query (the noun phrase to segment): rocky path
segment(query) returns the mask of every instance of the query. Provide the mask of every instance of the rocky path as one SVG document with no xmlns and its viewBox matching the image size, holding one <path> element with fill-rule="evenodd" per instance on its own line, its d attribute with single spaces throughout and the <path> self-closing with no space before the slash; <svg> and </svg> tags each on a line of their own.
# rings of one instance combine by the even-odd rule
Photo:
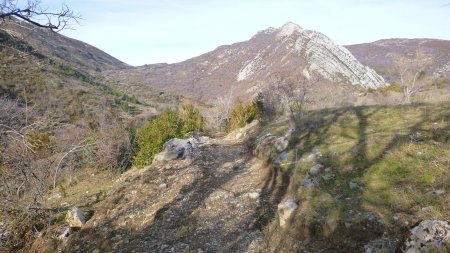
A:
<svg viewBox="0 0 450 253">
<path fill-rule="evenodd" d="M 264 244 L 260 230 L 274 215 L 275 206 L 270 205 L 267 176 L 268 169 L 263 162 L 252 157 L 249 149 L 244 144 L 222 139 L 206 144 L 201 144 L 194 154 L 194 159 L 155 164 L 139 172 L 124 177 L 120 187 L 109 193 L 107 198 L 95 206 L 95 213 L 82 230 L 70 236 L 66 244 L 65 251 L 70 252 L 247 252 L 258 251 Z"/>
</svg>

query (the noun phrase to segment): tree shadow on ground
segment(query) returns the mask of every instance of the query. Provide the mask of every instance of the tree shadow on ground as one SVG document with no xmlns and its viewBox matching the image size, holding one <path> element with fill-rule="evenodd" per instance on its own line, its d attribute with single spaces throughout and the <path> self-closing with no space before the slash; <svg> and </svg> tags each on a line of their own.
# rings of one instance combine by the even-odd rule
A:
<svg viewBox="0 0 450 253">
<path fill-rule="evenodd" d="M 300 153 L 300 157 L 315 147 L 327 144 L 326 135 L 332 126 L 338 121 L 340 116 L 353 115 L 356 119 L 356 136 L 351 149 L 350 170 L 339 173 L 341 177 L 348 177 L 346 184 L 353 179 L 362 178 L 375 165 L 384 160 L 386 156 L 413 142 L 412 138 L 417 132 L 429 132 L 429 125 L 436 121 L 444 121 L 444 125 L 428 134 L 427 139 L 422 141 L 432 141 L 449 144 L 450 130 L 450 117 L 449 110 L 442 109 L 437 112 L 429 111 L 440 107 L 435 106 L 430 109 L 426 108 L 430 105 L 410 105 L 395 107 L 399 110 L 421 110 L 419 117 L 396 134 L 379 150 L 369 152 L 370 147 L 368 143 L 369 136 L 373 130 L 369 127 L 369 122 L 380 110 L 389 109 L 389 106 L 366 106 L 316 111 L 311 113 L 297 123 L 299 137 L 293 140 L 291 146 L 298 146 Z M 365 221 L 349 225 L 342 221 L 349 217 L 342 217 L 338 220 L 331 220 L 331 224 L 327 224 L 330 220 L 322 220 L 333 215 L 337 207 L 333 208 L 328 207 L 322 203 L 313 203 L 315 201 L 301 200 L 299 209 L 303 208 L 306 202 L 315 210 L 313 216 L 317 218 L 312 224 L 308 222 L 301 212 L 295 217 L 290 228 L 286 231 L 281 231 L 273 228 L 267 229 L 272 244 L 269 248 L 276 251 L 284 251 L 289 250 L 294 251 L 306 248 L 313 251 L 318 250 L 322 252 L 360 252 L 366 242 L 382 237 L 385 232 L 398 233 L 394 236 L 400 237 L 393 247 L 398 249 L 402 235 L 407 230 L 407 226 L 393 229 L 383 224 L 369 221 L 370 217 Z M 324 193 L 338 201 L 343 201 L 347 198 L 351 198 L 349 206 L 355 212 L 368 212 L 363 204 L 364 188 L 350 190 L 348 185 L 333 185 L 333 183 L 325 183 L 312 190 L 313 194 Z M 320 161 L 333 165 L 332 161 L 324 161 L 333 157 L 325 157 Z M 442 105 L 443 108 L 448 108 L 448 105 Z M 291 180 L 291 184 L 299 185 Z M 298 245 L 300 240 L 304 245 Z M 302 192 L 308 190 L 302 188 Z M 370 226 L 369 230 L 364 226 Z M 280 232 L 285 236 L 279 236 Z M 392 208 L 390 205 L 385 208 Z M 291 165 L 288 170 L 292 169 Z"/>
</svg>

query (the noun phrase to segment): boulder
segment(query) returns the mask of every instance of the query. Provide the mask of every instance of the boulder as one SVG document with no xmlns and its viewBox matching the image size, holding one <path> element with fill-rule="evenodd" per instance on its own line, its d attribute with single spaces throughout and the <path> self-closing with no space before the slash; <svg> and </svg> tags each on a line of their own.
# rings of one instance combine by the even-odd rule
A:
<svg viewBox="0 0 450 253">
<path fill-rule="evenodd" d="M 86 222 L 86 218 L 84 214 L 82 209 L 78 207 L 74 207 L 68 211 L 66 215 L 66 221 L 69 225 L 71 227 L 78 228 L 83 226 Z"/>
<path fill-rule="evenodd" d="M 421 222 L 416 226 L 410 230 L 410 234 L 409 238 L 405 241 L 404 246 L 404 251 L 402 252 L 409 253 L 434 252 L 445 252 L 446 248 L 444 247 L 449 247 L 450 239 L 450 226 L 447 221 L 435 220 L 426 220 Z"/>
<path fill-rule="evenodd" d="M 290 198 L 278 204 L 277 212 L 278 212 L 280 227 L 282 228 L 286 228 L 289 223 L 289 222 L 293 217 L 298 206 L 295 199 Z"/>
<path fill-rule="evenodd" d="M 174 138 L 167 141 L 166 142 L 163 147 L 163 151 L 156 155 L 154 159 L 154 161 L 169 161 L 173 160 L 180 159 L 190 158 L 193 152 L 194 148 L 198 147 L 197 146 L 197 141 L 193 138 L 185 140 L 183 139 Z"/>
</svg>

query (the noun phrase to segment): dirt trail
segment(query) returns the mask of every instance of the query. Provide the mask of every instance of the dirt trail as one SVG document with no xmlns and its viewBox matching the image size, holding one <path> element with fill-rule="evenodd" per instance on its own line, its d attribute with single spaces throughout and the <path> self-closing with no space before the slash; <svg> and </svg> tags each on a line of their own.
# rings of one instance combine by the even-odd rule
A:
<svg viewBox="0 0 450 253">
<path fill-rule="evenodd" d="M 66 252 L 241 252 L 256 251 L 262 247 L 263 241 L 260 229 L 274 217 L 276 202 L 271 196 L 282 197 L 275 186 L 277 175 L 262 162 L 251 156 L 251 151 L 242 143 L 219 139 L 207 144 L 202 144 L 196 151 L 192 160 L 174 161 L 162 164 L 155 164 L 141 171 L 124 177 L 120 187 L 109 193 L 106 199 L 94 206 L 94 215 L 82 229 L 69 237 L 65 248 Z M 273 179 L 267 178 L 269 174 Z"/>
</svg>

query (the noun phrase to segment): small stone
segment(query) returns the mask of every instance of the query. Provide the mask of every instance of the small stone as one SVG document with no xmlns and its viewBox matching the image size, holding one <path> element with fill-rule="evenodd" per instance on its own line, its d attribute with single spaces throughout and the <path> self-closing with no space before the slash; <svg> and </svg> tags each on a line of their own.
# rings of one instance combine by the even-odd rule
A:
<svg viewBox="0 0 450 253">
<path fill-rule="evenodd" d="M 68 237 L 70 232 L 70 227 L 66 226 L 68 227 L 64 227 L 62 231 L 61 230 L 61 234 L 57 237 L 60 239 L 64 239 Z"/>
<path fill-rule="evenodd" d="M 332 172 L 332 168 L 330 167 L 329 167 L 324 170 L 324 171 L 328 173 L 331 172 Z"/>
<path fill-rule="evenodd" d="M 274 163 L 275 166 L 281 166 L 284 161 L 288 158 L 289 153 L 286 151 L 285 151 L 280 154 L 279 154 Z"/>
<path fill-rule="evenodd" d="M 274 144 L 277 151 L 280 152 L 284 150 L 288 147 L 289 142 L 286 138 L 282 137 L 281 137 L 277 139 Z"/>
<path fill-rule="evenodd" d="M 322 177 L 324 181 L 329 181 L 335 178 L 335 174 L 331 173 L 330 173 L 328 174 L 327 174 L 323 176 Z"/>
<path fill-rule="evenodd" d="M 357 189 L 358 188 L 358 184 L 355 183 L 351 181 L 348 183 L 350 189 Z"/>
<path fill-rule="evenodd" d="M 312 167 L 309 171 L 310 174 L 313 175 L 318 175 L 321 171 L 324 166 L 320 164 L 316 164 L 316 165 Z"/>
<path fill-rule="evenodd" d="M 58 193 L 59 194 L 55 194 L 51 196 L 47 199 L 49 201 L 54 199 L 58 199 L 62 198 L 62 195 Z"/>
<path fill-rule="evenodd" d="M 291 198 L 280 203 L 277 208 L 279 217 L 280 227 L 285 228 L 294 215 L 296 210 L 298 206 L 295 200 Z"/>
<path fill-rule="evenodd" d="M 81 208 L 77 207 L 75 207 L 73 208 L 67 212 L 66 216 L 66 220 L 70 227 L 79 227 L 83 226 L 86 222 L 86 219 L 83 212 Z"/>
<path fill-rule="evenodd" d="M 258 192 L 251 192 L 246 195 L 251 199 L 258 199 L 260 195 L 260 193 Z"/>
<path fill-rule="evenodd" d="M 198 248 L 197 251 L 197 253 L 203 253 L 204 251 L 200 248 Z"/>
<path fill-rule="evenodd" d="M 431 194 L 439 196 L 440 195 L 444 194 L 445 192 L 446 191 L 441 189 L 439 190 L 435 190 L 431 192 Z"/>
<path fill-rule="evenodd" d="M 318 185 L 319 183 L 319 182 L 317 179 L 313 178 L 305 178 L 307 179 L 303 179 L 299 180 L 299 184 L 305 187 L 313 187 Z"/>
<path fill-rule="evenodd" d="M 167 188 L 167 184 L 165 183 L 161 183 L 161 185 L 160 183 L 158 187 L 161 189 L 163 189 Z"/>
<path fill-rule="evenodd" d="M 318 158 L 317 155 L 313 154 L 310 154 L 306 159 L 307 162 L 313 163 L 317 162 Z"/>
<path fill-rule="evenodd" d="M 163 250 L 169 247 L 169 245 L 164 244 L 162 245 L 161 245 L 160 249 Z"/>
</svg>

